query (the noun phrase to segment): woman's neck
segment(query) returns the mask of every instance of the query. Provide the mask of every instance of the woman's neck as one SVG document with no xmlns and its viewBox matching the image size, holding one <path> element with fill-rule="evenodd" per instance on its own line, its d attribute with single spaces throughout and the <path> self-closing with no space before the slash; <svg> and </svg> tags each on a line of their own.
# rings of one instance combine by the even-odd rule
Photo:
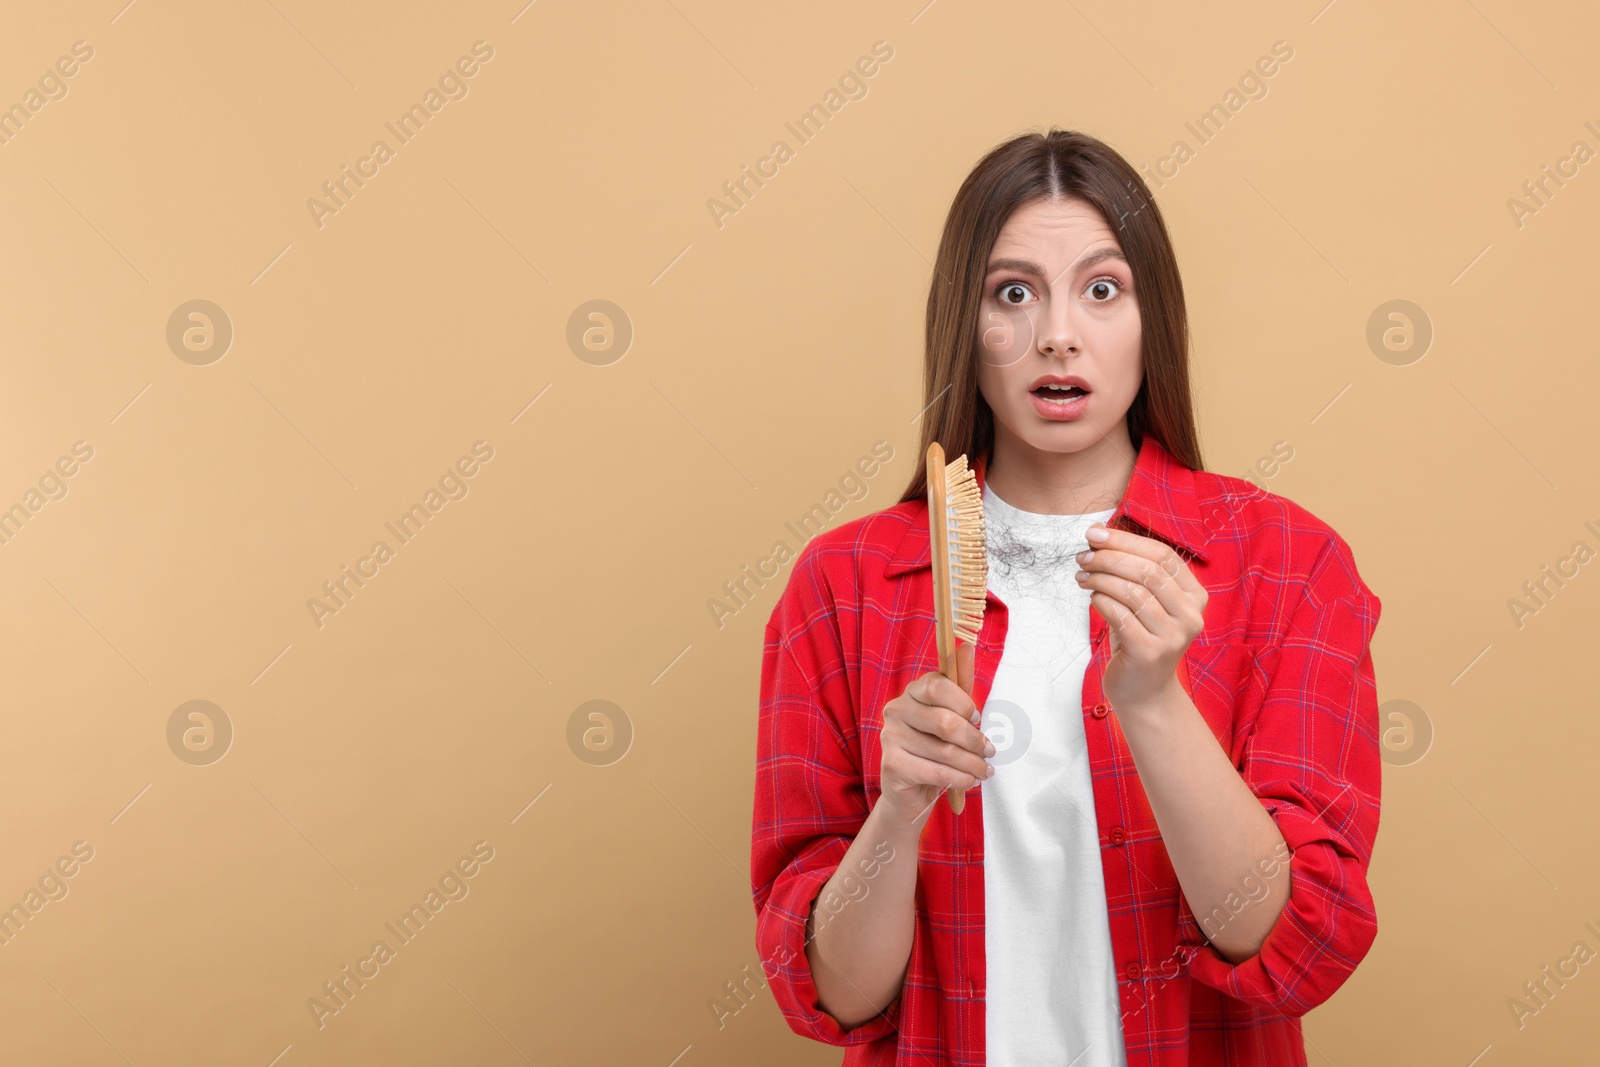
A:
<svg viewBox="0 0 1600 1067">
<path fill-rule="evenodd" d="M 998 425 L 985 470 L 985 484 L 1001 499 L 1019 510 L 1041 514 L 1082 514 L 1114 508 L 1119 503 L 1130 480 L 1137 455 L 1123 419 L 1110 433 L 1078 452 L 1051 452 L 1037 449 Z"/>
</svg>

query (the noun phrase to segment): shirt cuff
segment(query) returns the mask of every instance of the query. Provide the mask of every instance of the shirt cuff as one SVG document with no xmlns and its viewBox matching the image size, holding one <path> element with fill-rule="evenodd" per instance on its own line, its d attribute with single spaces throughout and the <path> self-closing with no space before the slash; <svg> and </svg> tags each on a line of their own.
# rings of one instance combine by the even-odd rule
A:
<svg viewBox="0 0 1600 1067">
<path fill-rule="evenodd" d="M 899 993 L 879 1015 L 849 1030 L 820 1008 L 813 973 L 806 952 L 806 923 L 813 904 L 848 849 L 848 841 L 836 837 L 821 845 L 816 851 L 798 858 L 776 882 L 758 923 L 758 944 L 764 972 L 775 1000 L 794 1032 L 836 1046 L 850 1046 L 877 1040 L 897 1030 L 902 997 Z"/>
<path fill-rule="evenodd" d="M 1327 1000 L 1345 981 L 1365 955 L 1376 935 L 1376 920 L 1366 888 L 1364 866 L 1342 851 L 1325 826 L 1293 804 L 1282 804 L 1273 814 L 1291 854 L 1282 873 L 1291 878 L 1288 900 L 1257 953 L 1234 964 L 1212 947 L 1181 894 L 1180 927 L 1197 940 L 1189 966 L 1190 977 L 1235 999 L 1271 1009 L 1282 1015 L 1300 1016 Z"/>
</svg>

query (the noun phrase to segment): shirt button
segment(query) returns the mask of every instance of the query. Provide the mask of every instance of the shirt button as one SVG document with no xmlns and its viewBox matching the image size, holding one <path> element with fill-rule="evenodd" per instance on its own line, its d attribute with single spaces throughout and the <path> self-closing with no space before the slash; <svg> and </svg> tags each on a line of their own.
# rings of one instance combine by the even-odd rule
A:
<svg viewBox="0 0 1600 1067">
<path fill-rule="evenodd" d="M 1125 840 L 1125 832 L 1120 826 L 1112 828 L 1109 832 L 1109 839 L 1111 844 L 1115 846 L 1120 846 L 1124 844 Z"/>
<path fill-rule="evenodd" d="M 1131 962 L 1125 966 L 1125 975 L 1128 980 L 1135 981 L 1140 979 L 1142 972 L 1140 965 L 1136 962 Z"/>
<path fill-rule="evenodd" d="M 1096 718 L 1105 718 L 1110 709 L 1108 704 L 1102 701 L 1094 704 L 1091 709 L 1091 715 Z"/>
</svg>

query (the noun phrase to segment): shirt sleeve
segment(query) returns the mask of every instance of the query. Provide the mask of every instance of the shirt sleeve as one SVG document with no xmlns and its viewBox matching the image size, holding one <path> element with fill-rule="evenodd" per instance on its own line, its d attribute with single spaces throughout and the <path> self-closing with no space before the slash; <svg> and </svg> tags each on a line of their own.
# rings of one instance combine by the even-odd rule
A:
<svg viewBox="0 0 1600 1067">
<path fill-rule="evenodd" d="M 899 995 L 880 1015 L 848 1031 L 821 1008 L 806 950 L 806 926 L 813 902 L 838 866 L 869 813 L 862 777 L 856 713 L 838 629 L 838 614 L 812 542 L 805 547 L 766 627 L 761 679 L 751 865 L 751 877 L 757 920 L 757 944 L 764 972 L 780 1010 L 795 1033 L 833 1045 L 855 1045 L 883 1037 L 898 1027 Z"/>
<path fill-rule="evenodd" d="M 1329 999 L 1363 959 L 1376 937 L 1376 915 L 1366 876 L 1379 820 L 1381 769 L 1378 710 L 1370 645 L 1382 604 L 1360 579 L 1347 545 L 1335 533 L 1316 560 L 1279 643 L 1261 656 L 1260 665 L 1267 679 L 1266 692 L 1243 749 L 1242 776 L 1274 820 L 1289 850 L 1290 897 L 1256 955 L 1233 965 L 1209 945 L 1180 894 L 1180 918 L 1184 929 L 1199 941 L 1190 964 L 1191 977 L 1231 997 L 1297 1017 Z M 1268 858 L 1258 873 L 1283 875 Z"/>
</svg>

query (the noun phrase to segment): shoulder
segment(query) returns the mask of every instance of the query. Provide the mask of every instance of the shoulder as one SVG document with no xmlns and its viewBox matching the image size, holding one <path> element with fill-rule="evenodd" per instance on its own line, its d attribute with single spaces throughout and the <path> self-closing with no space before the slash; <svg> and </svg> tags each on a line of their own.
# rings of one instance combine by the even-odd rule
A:
<svg viewBox="0 0 1600 1067">
<path fill-rule="evenodd" d="M 886 562 L 897 550 L 903 538 L 913 529 L 926 522 L 927 506 L 922 500 L 895 504 L 849 521 L 815 535 L 805 545 L 800 554 L 802 560 L 809 555 L 825 561 L 846 558 L 868 565 L 875 559 L 881 564 Z"/>
<path fill-rule="evenodd" d="M 1203 470 L 1192 475 L 1198 512 L 1207 529 L 1209 556 L 1226 571 L 1236 571 L 1243 583 L 1296 588 L 1318 605 L 1343 596 L 1376 613 L 1377 599 L 1359 575 L 1351 546 L 1328 522 L 1294 500 L 1242 478 Z"/>
<path fill-rule="evenodd" d="M 907 534 L 926 521 L 926 503 L 918 501 L 898 503 L 819 532 L 802 545 L 795 557 L 792 569 L 768 625 L 780 623 L 789 611 L 861 602 L 880 581 Z"/>
</svg>

